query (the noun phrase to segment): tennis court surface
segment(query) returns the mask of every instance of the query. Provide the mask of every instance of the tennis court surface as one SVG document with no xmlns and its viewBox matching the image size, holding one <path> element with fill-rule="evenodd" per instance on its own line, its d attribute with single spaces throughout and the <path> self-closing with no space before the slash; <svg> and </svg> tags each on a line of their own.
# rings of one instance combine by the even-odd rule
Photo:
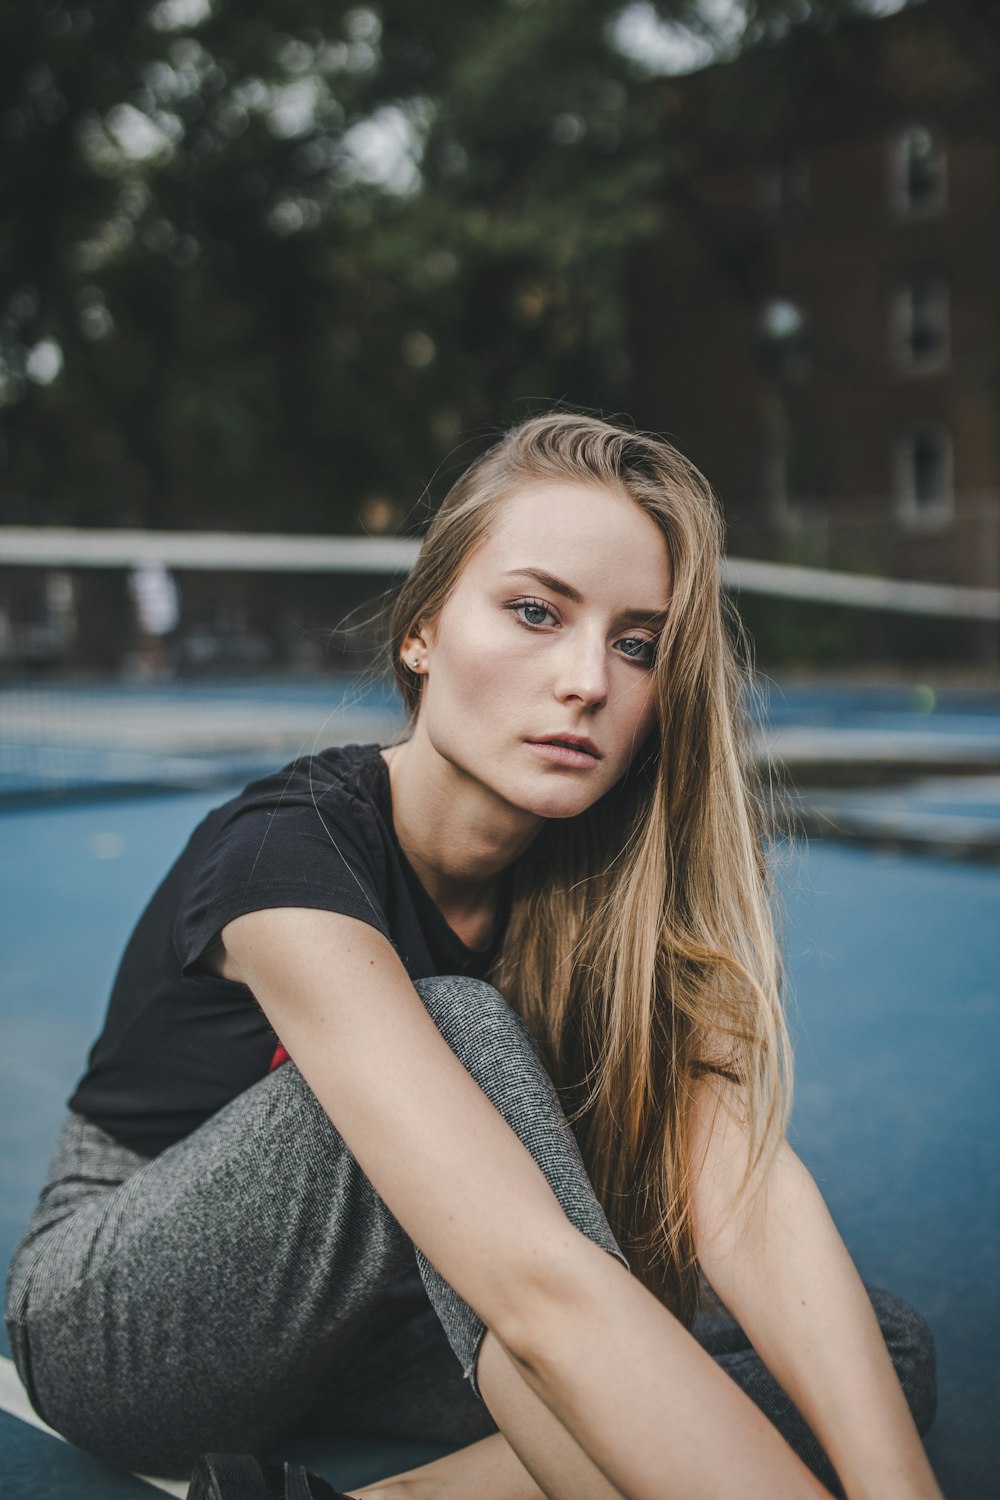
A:
<svg viewBox="0 0 1000 1500">
<path fill-rule="evenodd" d="M 778 857 L 797 1032 L 798 1086 L 792 1138 L 823 1190 L 864 1277 L 906 1297 L 927 1316 L 939 1342 L 940 1410 L 928 1447 L 949 1500 L 973 1500 L 993 1491 L 1000 1464 L 995 1358 L 1000 1342 L 1000 1172 L 997 1157 L 1000 1105 L 994 1074 L 1000 1036 L 1000 863 L 962 861 L 948 835 L 911 853 L 898 829 L 864 844 L 811 842 Z M 268 690 L 247 686 L 134 689 L 160 723 L 130 730 L 130 752 L 154 759 L 130 780 L 94 770 L 107 746 L 121 748 L 122 733 L 99 732 L 94 690 L 77 690 L 92 719 L 91 735 L 73 734 L 93 758 L 71 797 L 53 795 L 64 770 L 27 784 L 29 738 L 23 711 L 15 733 L 14 699 L 0 694 L 7 797 L 0 802 L 0 896 L 3 1050 L 0 1060 L 0 1252 L 4 1265 L 31 1208 L 70 1091 L 98 1026 L 120 949 L 138 912 L 195 822 L 241 777 L 335 738 L 374 739 L 393 729 L 389 701 L 376 692 L 347 705 L 324 685 Z M 1000 765 L 1000 705 L 984 699 L 928 704 L 905 688 L 897 699 L 800 689 L 772 699 L 769 734 L 826 736 L 821 761 L 844 733 L 894 738 L 896 763 L 911 767 L 910 789 L 829 787 L 828 795 L 913 800 L 913 786 L 962 760 L 981 774 L 941 796 L 928 815 L 952 818 L 958 801 L 973 822 L 991 824 L 997 814 L 994 772 Z M 154 1492 L 136 1477 L 116 1475 L 29 1423 L 9 1361 L 0 1366 L 0 1491 L 10 1499 L 132 1497 Z M 341 1487 L 362 1483 L 433 1456 L 439 1448 L 312 1441 L 288 1447 Z M 48 745 L 78 754 L 52 726 L 59 707 L 35 696 L 35 722 L 50 713 Z M 205 782 L 193 791 L 175 765 L 186 755 Z M 912 748 L 937 736 L 941 759 Z M 165 753 L 163 725 L 177 730 Z"/>
</svg>

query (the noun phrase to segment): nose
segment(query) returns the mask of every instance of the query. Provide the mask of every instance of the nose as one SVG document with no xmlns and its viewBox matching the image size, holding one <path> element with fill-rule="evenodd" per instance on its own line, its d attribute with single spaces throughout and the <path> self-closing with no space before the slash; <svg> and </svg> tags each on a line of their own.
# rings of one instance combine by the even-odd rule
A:
<svg viewBox="0 0 1000 1500">
<path fill-rule="evenodd" d="M 594 711 L 607 701 L 609 685 L 605 642 L 603 636 L 584 637 L 567 632 L 559 654 L 555 690 L 558 701 L 582 706 Z"/>
</svg>

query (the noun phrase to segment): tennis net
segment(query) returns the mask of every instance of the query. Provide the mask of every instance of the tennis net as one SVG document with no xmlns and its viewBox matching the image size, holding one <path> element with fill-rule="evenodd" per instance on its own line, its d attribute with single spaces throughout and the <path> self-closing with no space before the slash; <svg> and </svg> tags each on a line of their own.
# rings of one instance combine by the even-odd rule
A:
<svg viewBox="0 0 1000 1500">
<path fill-rule="evenodd" d="M 211 786 L 235 782 L 326 744 L 388 737 L 399 727 L 400 703 L 374 672 L 380 642 L 375 616 L 393 582 L 412 564 L 418 544 L 395 539 L 244 536 L 0 528 L 0 798 L 13 799 Z"/>
<path fill-rule="evenodd" d="M 0 527 L 0 797 L 10 801 L 221 785 L 237 782 L 325 744 L 389 738 L 401 728 L 401 708 L 391 685 L 378 677 L 378 608 L 417 556 L 418 541 L 399 538 L 341 538 L 89 531 Z M 996 641 L 1000 592 L 880 578 L 745 559 L 728 559 L 724 575 L 766 670 L 893 664 L 900 688 L 864 703 L 827 697 L 819 718 L 827 723 L 879 711 L 902 714 L 927 739 L 927 665 L 970 662 Z M 816 715 L 815 695 L 785 692 L 780 713 L 765 699 L 766 718 Z M 761 757 L 781 758 L 796 739 L 761 722 Z"/>
</svg>

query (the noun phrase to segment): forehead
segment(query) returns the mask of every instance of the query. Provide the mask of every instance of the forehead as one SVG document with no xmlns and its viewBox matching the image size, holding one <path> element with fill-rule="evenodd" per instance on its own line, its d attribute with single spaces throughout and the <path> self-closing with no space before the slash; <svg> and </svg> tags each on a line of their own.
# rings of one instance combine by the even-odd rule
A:
<svg viewBox="0 0 1000 1500">
<path fill-rule="evenodd" d="M 467 567 L 479 575 L 523 567 L 538 567 L 558 574 L 585 592 L 623 589 L 660 607 L 667 603 L 670 587 L 670 564 L 665 537 L 658 524 L 628 495 L 601 485 L 546 483 L 520 488 L 500 504 L 488 537 L 470 558 Z"/>
</svg>

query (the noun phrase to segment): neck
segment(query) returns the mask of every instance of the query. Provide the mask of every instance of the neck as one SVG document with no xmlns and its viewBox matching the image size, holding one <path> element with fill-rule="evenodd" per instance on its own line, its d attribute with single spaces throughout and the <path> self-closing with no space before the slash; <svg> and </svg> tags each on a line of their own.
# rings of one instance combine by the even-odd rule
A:
<svg viewBox="0 0 1000 1500">
<path fill-rule="evenodd" d="M 511 805 L 435 751 L 418 727 L 411 740 L 381 752 L 389 768 L 394 828 L 401 847 L 425 889 L 449 920 L 492 916 L 500 874 L 533 842 L 543 820 Z"/>
</svg>

